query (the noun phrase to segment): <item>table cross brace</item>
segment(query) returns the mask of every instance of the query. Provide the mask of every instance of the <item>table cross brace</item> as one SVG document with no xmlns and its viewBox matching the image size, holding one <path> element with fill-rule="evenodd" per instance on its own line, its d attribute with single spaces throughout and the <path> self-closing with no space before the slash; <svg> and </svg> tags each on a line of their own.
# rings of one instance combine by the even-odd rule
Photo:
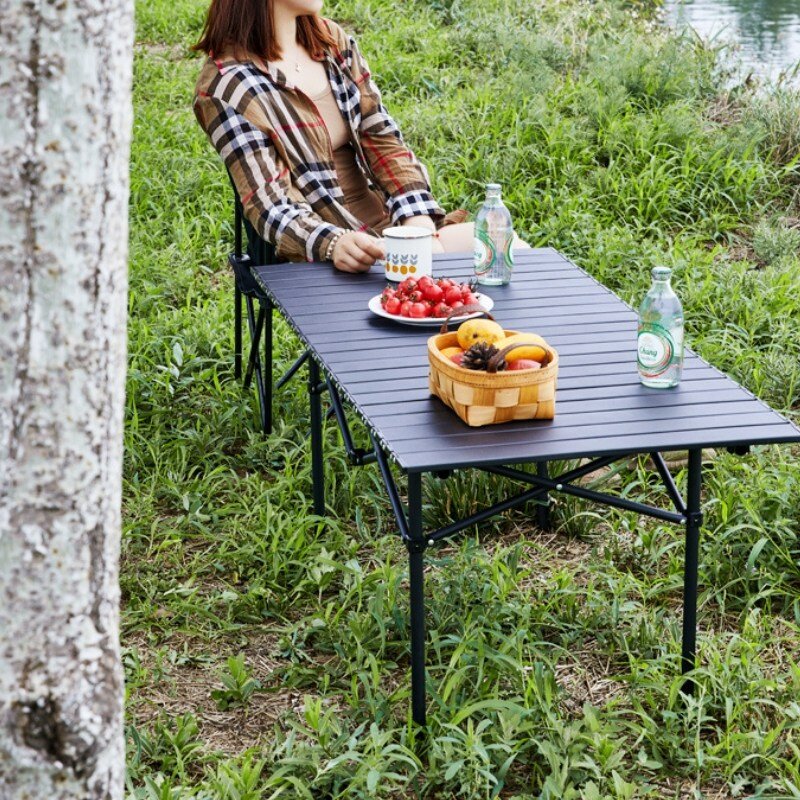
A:
<svg viewBox="0 0 800 800">
<path fill-rule="evenodd" d="M 566 474 L 552 479 L 536 476 L 523 471 L 501 466 L 482 466 L 480 470 L 519 480 L 537 486 L 601 503 L 613 507 L 642 514 L 667 521 L 682 524 L 686 522 L 685 511 L 681 513 L 673 512 L 593 490 L 580 486 L 572 485 L 570 481 L 575 478 Z M 612 462 L 624 458 L 628 458 L 635 454 L 613 457 Z M 595 471 L 596 466 L 584 473 Z"/>
<path fill-rule="evenodd" d="M 683 674 L 689 672 L 695 667 L 696 641 L 696 617 L 700 528 L 703 520 L 700 506 L 701 470 L 701 453 L 699 449 L 689 451 L 687 502 L 683 500 L 661 455 L 657 453 L 650 454 L 676 510 L 670 511 L 574 485 L 575 480 L 622 459 L 632 458 L 636 453 L 600 457 L 553 478 L 546 477 L 548 471 L 537 467 L 537 475 L 510 467 L 485 465 L 479 469 L 530 484 L 531 488 L 426 535 L 423 531 L 422 508 L 422 472 L 408 472 L 408 501 L 405 508 L 386 455 L 375 434 L 370 432 L 375 456 L 402 539 L 409 554 L 412 696 L 412 717 L 415 723 L 424 726 L 426 721 L 424 589 L 424 553 L 431 546 L 495 515 L 538 499 L 546 498 L 551 491 L 561 492 L 685 526 L 684 611 L 682 629 L 681 665 Z M 691 693 L 694 689 L 694 682 L 689 678 L 684 685 L 684 691 Z"/>
</svg>

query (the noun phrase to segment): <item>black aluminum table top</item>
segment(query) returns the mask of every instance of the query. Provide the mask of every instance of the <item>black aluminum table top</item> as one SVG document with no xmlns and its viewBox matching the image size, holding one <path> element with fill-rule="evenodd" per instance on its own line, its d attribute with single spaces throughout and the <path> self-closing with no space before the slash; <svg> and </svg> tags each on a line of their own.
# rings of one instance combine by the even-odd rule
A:
<svg viewBox="0 0 800 800">
<path fill-rule="evenodd" d="M 427 338 L 439 332 L 437 327 L 416 328 L 377 317 L 367 309 L 368 300 L 387 285 L 380 267 L 360 276 L 338 272 L 329 264 L 283 264 L 253 267 L 256 278 L 276 306 L 395 461 L 406 471 L 418 472 L 463 467 L 705 447 L 800 442 L 800 430 L 731 379 L 687 349 L 682 382 L 675 389 L 657 390 L 641 386 L 636 368 L 636 314 L 613 293 L 552 248 L 519 252 L 511 284 L 503 287 L 481 287 L 481 291 L 494 299 L 493 315 L 505 328 L 541 334 L 559 352 L 560 362 L 556 398 L 556 418 L 551 421 L 518 421 L 471 429 L 428 390 Z M 449 254 L 434 257 L 434 276 L 468 280 L 472 274 L 472 254 Z"/>
</svg>

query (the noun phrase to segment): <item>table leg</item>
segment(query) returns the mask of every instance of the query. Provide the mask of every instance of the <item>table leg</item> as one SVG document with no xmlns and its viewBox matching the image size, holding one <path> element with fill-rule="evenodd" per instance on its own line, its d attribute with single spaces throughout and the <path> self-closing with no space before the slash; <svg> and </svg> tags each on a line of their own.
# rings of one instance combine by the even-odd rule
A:
<svg viewBox="0 0 800 800">
<path fill-rule="evenodd" d="M 699 449 L 689 450 L 685 551 L 684 584 L 683 596 L 684 606 L 682 641 L 682 672 L 685 673 L 695 668 L 696 640 L 699 544 L 700 530 L 702 522 L 701 501 L 702 469 L 702 451 Z M 687 680 L 683 688 L 688 693 L 693 693 L 694 687 L 693 681 Z"/>
<path fill-rule="evenodd" d="M 408 543 L 409 559 L 411 638 L 412 719 L 415 723 L 421 726 L 426 725 L 425 652 L 424 565 L 424 554 L 425 544 L 422 534 L 422 492 L 421 475 L 417 473 L 408 474 L 408 512 L 409 535 L 412 540 Z"/>
<path fill-rule="evenodd" d="M 548 492 L 538 501 L 536 515 L 538 527 L 545 531 L 549 531 L 551 526 L 550 523 L 550 497 Z M 548 478 L 548 462 L 537 462 L 537 477 Z"/>
<path fill-rule="evenodd" d="M 269 435 L 272 429 L 273 385 L 273 303 L 265 303 L 265 341 L 264 345 L 265 361 L 263 376 L 263 395 L 262 399 L 263 431 L 265 435 Z"/>
<path fill-rule="evenodd" d="M 313 510 L 316 515 L 323 516 L 325 512 L 324 477 L 323 442 L 321 399 L 319 388 L 320 382 L 320 375 L 318 363 L 312 357 L 308 359 L 309 366 L 308 389 L 310 408 L 311 438 L 312 478 Z"/>
</svg>

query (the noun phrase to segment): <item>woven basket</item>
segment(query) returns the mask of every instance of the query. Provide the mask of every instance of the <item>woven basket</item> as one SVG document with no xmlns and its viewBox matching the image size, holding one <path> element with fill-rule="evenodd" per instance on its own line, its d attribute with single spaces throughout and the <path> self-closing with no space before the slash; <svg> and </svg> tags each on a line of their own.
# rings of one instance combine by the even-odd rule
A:
<svg viewBox="0 0 800 800">
<path fill-rule="evenodd" d="M 433 336 L 428 341 L 428 354 L 430 367 L 429 382 L 430 392 L 455 411 L 466 424 L 474 427 L 516 420 L 553 419 L 555 415 L 555 396 L 558 367 L 558 353 L 548 346 L 551 356 L 550 363 L 539 369 L 505 371 L 493 373 L 466 369 L 458 366 L 440 352 L 444 348 L 458 346 L 457 333 L 449 332 Z M 507 337 L 519 332 L 506 330 Z"/>
</svg>

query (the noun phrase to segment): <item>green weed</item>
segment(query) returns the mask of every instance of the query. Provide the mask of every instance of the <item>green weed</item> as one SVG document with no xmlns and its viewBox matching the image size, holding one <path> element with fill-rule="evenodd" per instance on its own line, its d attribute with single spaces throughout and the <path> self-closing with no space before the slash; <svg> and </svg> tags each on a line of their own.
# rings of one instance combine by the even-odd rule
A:
<svg viewBox="0 0 800 800">
<path fill-rule="evenodd" d="M 251 677 L 249 671 L 245 665 L 244 658 L 241 654 L 235 657 L 228 657 L 227 662 L 227 671 L 221 671 L 219 676 L 224 688 L 212 691 L 211 695 L 219 710 L 224 711 L 230 708 L 243 707 L 247 705 L 253 693 L 262 688 L 260 681 Z"/>
</svg>

